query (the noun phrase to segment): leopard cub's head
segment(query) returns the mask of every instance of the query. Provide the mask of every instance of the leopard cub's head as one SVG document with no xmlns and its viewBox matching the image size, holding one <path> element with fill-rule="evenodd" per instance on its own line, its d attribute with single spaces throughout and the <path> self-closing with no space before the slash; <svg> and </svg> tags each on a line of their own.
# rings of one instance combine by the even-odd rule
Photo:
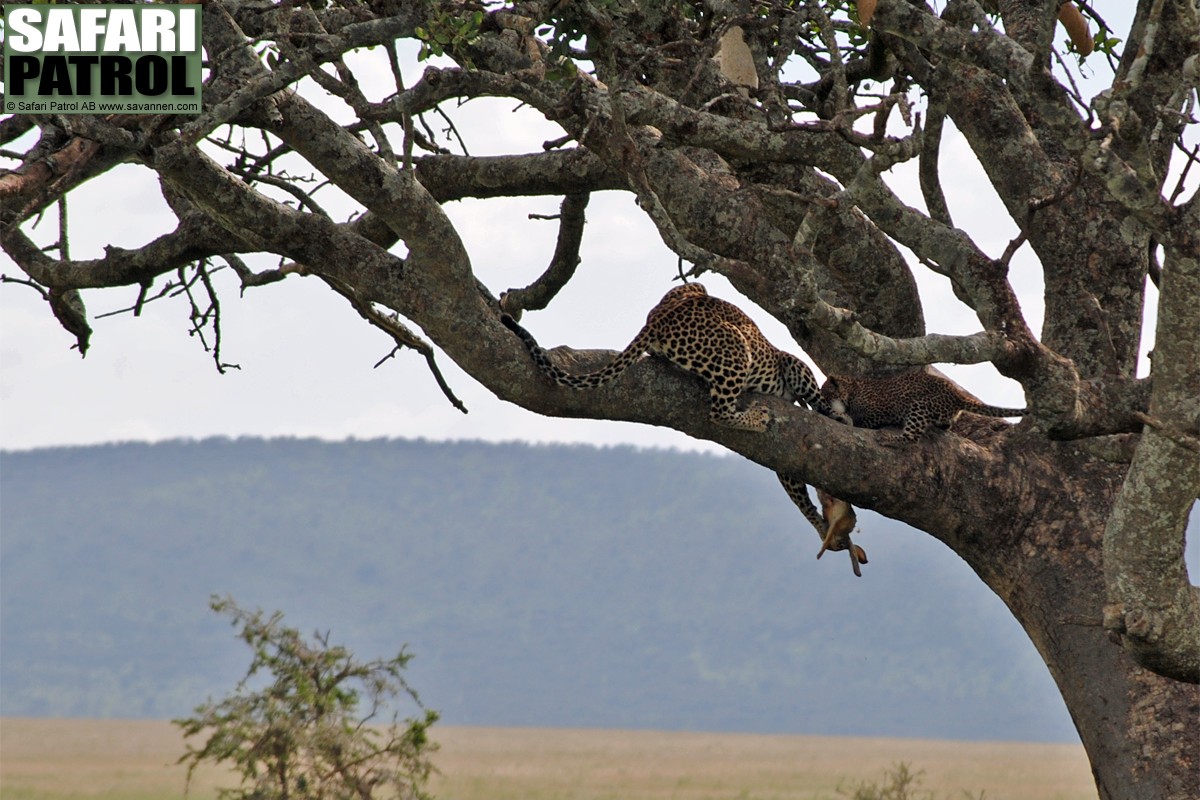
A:
<svg viewBox="0 0 1200 800">
<path fill-rule="evenodd" d="M 821 395 L 835 413 L 844 415 L 847 409 L 846 402 L 845 383 L 844 379 L 834 376 L 828 376 L 821 389 Z"/>
</svg>

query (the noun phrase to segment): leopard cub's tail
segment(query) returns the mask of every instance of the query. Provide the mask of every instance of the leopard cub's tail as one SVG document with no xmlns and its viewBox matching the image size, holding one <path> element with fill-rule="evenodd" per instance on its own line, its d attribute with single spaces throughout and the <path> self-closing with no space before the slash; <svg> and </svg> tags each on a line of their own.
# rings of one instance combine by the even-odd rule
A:
<svg viewBox="0 0 1200 800">
<path fill-rule="evenodd" d="M 1015 417 L 1022 417 L 1027 415 L 1031 412 L 1027 408 L 1017 409 L 999 407 L 988 405 L 980 402 L 967 405 L 965 409 L 968 412 L 990 417 L 1002 418 Z"/>
</svg>

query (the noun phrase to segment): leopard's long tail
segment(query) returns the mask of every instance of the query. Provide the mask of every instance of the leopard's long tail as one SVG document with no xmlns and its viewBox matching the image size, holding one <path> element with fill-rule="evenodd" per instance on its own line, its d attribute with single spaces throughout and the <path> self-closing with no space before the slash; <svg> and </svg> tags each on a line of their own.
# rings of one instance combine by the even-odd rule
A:
<svg viewBox="0 0 1200 800">
<path fill-rule="evenodd" d="M 965 411 L 972 413 L 990 417 L 1004 418 L 1013 417 L 1020 417 L 1030 414 L 1029 409 L 1017 409 L 998 407 L 975 401 L 965 407 Z"/>
<path fill-rule="evenodd" d="M 638 335 L 629 346 L 610 363 L 600 370 L 582 375 L 573 375 L 561 369 L 551 361 L 546 350 L 539 345 L 529 332 L 519 325 L 514 318 L 507 314 L 503 314 L 500 321 L 519 337 L 530 353 L 534 361 L 544 374 L 560 385 L 575 389 L 597 388 L 613 380 L 639 358 L 645 351 L 642 333 Z"/>
</svg>

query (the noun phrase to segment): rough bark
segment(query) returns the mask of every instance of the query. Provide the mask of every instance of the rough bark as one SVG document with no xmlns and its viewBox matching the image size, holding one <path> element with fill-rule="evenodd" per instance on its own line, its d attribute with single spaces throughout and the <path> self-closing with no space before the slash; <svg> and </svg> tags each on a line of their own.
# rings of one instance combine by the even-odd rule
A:
<svg viewBox="0 0 1200 800">
<path fill-rule="evenodd" d="M 901 0 L 879 2 L 869 35 L 849 39 L 851 23 L 826 4 L 772 5 L 760 16 L 748 4 L 524 3 L 487 11 L 477 29 L 459 27 L 474 9 L 450 0 L 326 8 L 230 1 L 206 5 L 203 36 L 212 62 L 203 115 L 135 125 L 126 119 L 34 117 L 41 136 L 17 171 L 0 175 L 0 244 L 85 347 L 87 322 L 78 290 L 139 286 L 139 302 L 164 275 L 205 276 L 209 259 L 226 259 L 250 288 L 300 274 L 320 277 L 368 321 L 433 359 L 433 349 L 406 326 L 406 320 L 502 400 L 549 415 L 625 420 L 676 428 L 930 533 L 954 549 L 1011 609 L 1049 666 L 1087 748 L 1102 798 L 1191 798 L 1200 770 L 1200 599 L 1182 564 L 1186 517 L 1200 487 L 1200 200 L 1164 182 L 1184 125 L 1187 88 L 1200 73 L 1200 26 L 1188 2 L 1142 2 L 1113 89 L 1081 112 L 1049 67 L 1057 2 L 1000 2 L 1006 35 L 972 2 L 951 2 L 943 17 Z M 542 279 L 506 298 L 508 310 L 543 308 L 574 273 L 588 192 L 615 189 L 632 193 L 670 247 L 698 273 L 716 271 L 791 330 L 801 348 L 826 372 L 884 373 L 913 364 L 989 362 L 1021 383 L 1034 414 L 1017 426 L 989 426 L 972 417 L 899 451 L 865 432 L 768 398 L 774 420 L 767 434 L 730 430 L 708 421 L 706 392 L 696 379 L 651 358 L 601 389 L 577 393 L 548 383 L 499 319 L 499 300 L 475 279 L 469 254 L 442 205 L 455 199 L 534 195 L 564 196 L 559 244 Z M 904 115 L 914 85 L 964 133 L 1013 219 L 1046 275 L 1047 324 L 1039 336 L 1029 328 L 1007 274 L 1010 254 L 987 254 L 954 222 L 938 187 L 938 148 L 914 124 L 895 136 L 886 123 Z M 73 261 L 34 243 L 26 223 L 39 211 L 125 160 L 156 170 L 178 227 L 137 250 L 110 249 L 102 259 Z M 485 96 L 511 97 L 559 124 L 568 138 L 536 153 L 489 157 L 413 152 L 427 142 L 415 118 L 451 101 Z M 460 68 L 430 68 L 380 103 L 368 103 L 349 79 L 343 53 L 417 36 L 419 30 L 467 31 L 445 46 Z M 334 221 L 297 185 L 289 206 L 269 193 L 272 161 L 296 158 L 355 200 L 363 213 L 351 222 Z M 966 337 L 927 333 L 913 273 L 926 267 L 947 277 L 982 329 Z M 1162 247 L 1158 333 L 1150 380 L 1135 373 L 1147 273 L 1155 276 L 1151 243 Z M 712 55 L 737 25 L 760 73 L 756 90 L 724 82 Z M 932 214 L 902 203 L 884 178 L 891 165 L 916 157 Z M 294 90 L 305 74 L 347 101 L 359 123 L 344 127 Z M 200 143 L 230 126 L 268 136 L 271 149 L 236 158 Z M 278 254 L 287 264 L 254 274 L 238 258 L 254 251 Z M 612 352 L 562 352 L 579 372 L 604 364 Z M 894 82 L 884 100 L 859 94 L 866 77 Z M 790 82 L 777 69 L 786 60 L 807 62 L 811 75 Z M 594 75 L 557 60 L 585 46 Z M 280 56 L 269 67 L 253 51 L 256 41 L 273 41 Z M 26 128 L 0 120 L 0 135 L 18 137 Z"/>
</svg>

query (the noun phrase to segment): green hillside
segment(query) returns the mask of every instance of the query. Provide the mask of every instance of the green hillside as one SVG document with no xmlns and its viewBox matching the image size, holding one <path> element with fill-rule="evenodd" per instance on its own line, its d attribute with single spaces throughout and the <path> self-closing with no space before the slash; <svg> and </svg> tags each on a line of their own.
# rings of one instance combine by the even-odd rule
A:
<svg viewBox="0 0 1200 800">
<path fill-rule="evenodd" d="M 634 449 L 390 441 L 218 440 L 55 449 L 0 454 L 0 714 L 32 716 L 170 717 L 234 686 L 249 656 L 206 604 L 211 593 L 231 593 L 243 606 L 285 611 L 290 625 L 328 632 L 364 657 L 391 656 L 404 643 L 415 656 L 409 680 L 450 724 L 614 727 L 1075 741 L 1075 733 L 1047 672 L 1014 620 L 956 556 L 928 537 L 868 513 L 860 514 L 861 541 L 872 561 L 857 580 L 842 553 L 814 560 L 819 541 L 768 472 L 739 458 Z"/>
</svg>

